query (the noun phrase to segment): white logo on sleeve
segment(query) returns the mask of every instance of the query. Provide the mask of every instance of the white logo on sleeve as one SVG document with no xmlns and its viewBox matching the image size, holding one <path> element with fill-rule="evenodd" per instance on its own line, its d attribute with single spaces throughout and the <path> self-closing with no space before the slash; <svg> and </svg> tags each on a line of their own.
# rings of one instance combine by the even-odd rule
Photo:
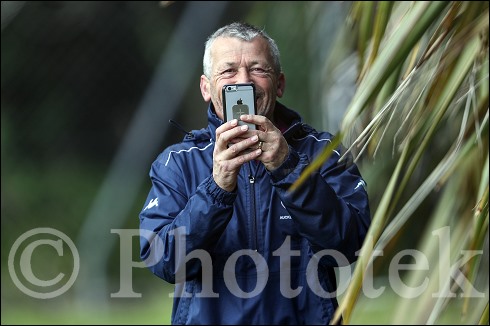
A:
<svg viewBox="0 0 490 326">
<path fill-rule="evenodd" d="M 144 209 L 145 210 L 149 209 L 155 206 L 158 207 L 158 198 L 153 198 L 155 199 L 151 199 L 149 203 Z"/>
<path fill-rule="evenodd" d="M 366 185 L 364 181 L 364 180 L 361 179 L 358 183 L 354 190 L 356 190 L 361 186 L 365 189 L 366 189 Z"/>
</svg>

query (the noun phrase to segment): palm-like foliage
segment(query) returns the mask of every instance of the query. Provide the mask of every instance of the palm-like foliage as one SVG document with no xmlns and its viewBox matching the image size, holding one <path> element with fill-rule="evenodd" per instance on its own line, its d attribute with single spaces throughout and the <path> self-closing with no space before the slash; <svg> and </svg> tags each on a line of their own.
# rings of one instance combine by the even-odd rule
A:
<svg viewBox="0 0 490 326">
<path fill-rule="evenodd" d="M 489 164 L 488 143 L 488 92 L 489 88 L 488 45 L 489 19 L 488 2 L 354 2 L 347 26 L 357 37 L 357 52 L 359 59 L 357 90 L 343 119 L 339 140 L 352 145 L 348 148 L 365 171 L 382 161 L 383 171 L 377 171 L 376 181 L 368 185 L 372 201 L 373 221 L 346 293 L 336 314 L 336 319 L 342 315 L 345 323 L 349 323 L 355 314 L 361 289 L 379 252 L 395 248 L 395 244 L 414 223 L 424 223 L 412 237 L 418 240 L 417 249 L 398 253 L 413 257 L 418 263 L 417 267 L 403 275 L 403 286 L 398 287 L 393 323 L 437 323 L 453 299 L 462 296 L 461 319 L 451 323 L 488 323 L 488 168 Z M 327 148 L 324 155 L 312 163 L 311 171 L 329 155 L 331 148 Z M 390 269 L 388 277 L 393 277 Z"/>
</svg>

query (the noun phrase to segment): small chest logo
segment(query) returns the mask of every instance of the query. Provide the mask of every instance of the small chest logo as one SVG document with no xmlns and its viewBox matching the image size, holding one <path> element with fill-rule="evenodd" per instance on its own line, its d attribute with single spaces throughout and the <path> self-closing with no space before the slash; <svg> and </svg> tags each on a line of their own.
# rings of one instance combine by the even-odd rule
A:
<svg viewBox="0 0 490 326">
<path fill-rule="evenodd" d="M 290 220 L 292 219 L 290 215 L 280 215 L 279 218 L 281 220 Z M 287 211 L 285 206 L 281 200 L 281 204 L 283 208 Z"/>
</svg>

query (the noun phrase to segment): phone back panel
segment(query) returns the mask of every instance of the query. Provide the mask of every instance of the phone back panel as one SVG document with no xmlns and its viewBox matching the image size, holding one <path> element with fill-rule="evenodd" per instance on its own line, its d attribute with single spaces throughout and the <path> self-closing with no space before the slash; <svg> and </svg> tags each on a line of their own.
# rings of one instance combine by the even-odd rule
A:
<svg viewBox="0 0 490 326">
<path fill-rule="evenodd" d="M 235 84 L 231 85 L 225 85 L 222 90 L 223 94 L 224 115 L 225 121 L 229 121 L 233 119 L 239 119 L 239 125 L 247 124 L 252 129 L 256 129 L 256 125 L 250 124 L 240 121 L 240 115 L 245 114 L 256 114 L 255 95 L 255 86 L 252 84 Z"/>
</svg>

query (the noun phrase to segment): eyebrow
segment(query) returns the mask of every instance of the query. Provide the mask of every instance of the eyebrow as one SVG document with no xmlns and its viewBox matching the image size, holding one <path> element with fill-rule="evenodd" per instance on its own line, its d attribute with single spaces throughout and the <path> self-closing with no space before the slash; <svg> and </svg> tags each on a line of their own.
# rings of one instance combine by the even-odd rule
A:
<svg viewBox="0 0 490 326">
<path fill-rule="evenodd" d="M 217 69 L 220 70 L 226 68 L 233 67 L 237 67 L 237 64 L 234 62 L 224 62 L 217 66 Z M 250 66 L 260 65 L 261 66 L 268 69 L 272 69 L 272 67 L 268 62 L 264 61 L 265 62 L 257 61 L 252 61 L 250 64 Z"/>
</svg>

